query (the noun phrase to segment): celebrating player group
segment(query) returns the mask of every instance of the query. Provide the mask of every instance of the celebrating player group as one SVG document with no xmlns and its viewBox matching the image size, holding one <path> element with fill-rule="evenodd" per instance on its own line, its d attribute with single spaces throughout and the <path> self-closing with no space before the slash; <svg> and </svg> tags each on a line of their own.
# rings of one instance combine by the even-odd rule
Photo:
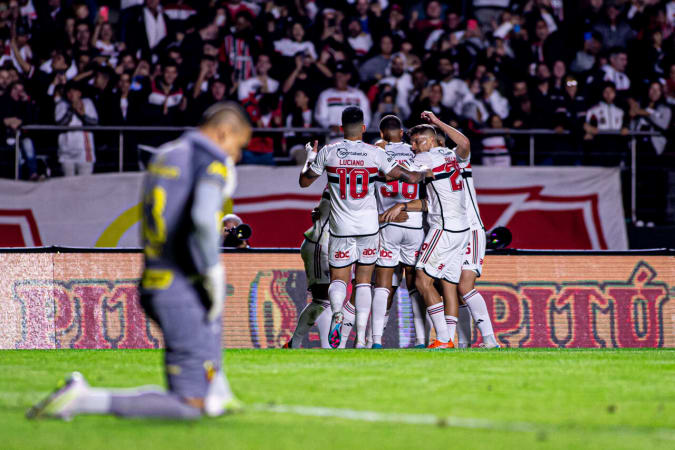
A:
<svg viewBox="0 0 675 450">
<path fill-rule="evenodd" d="M 301 252 L 313 301 L 301 312 L 294 335 L 285 347 L 298 348 L 311 327 L 317 323 L 323 348 L 344 348 L 356 323 L 356 348 L 382 348 L 382 338 L 395 291 L 404 276 L 412 304 L 417 348 L 454 349 L 457 330 L 457 347 L 468 347 L 471 341 L 471 317 L 481 333 L 485 348 L 498 348 L 484 299 L 475 288 L 476 278 L 480 276 L 485 252 L 485 232 L 478 208 L 470 163 L 470 142 L 462 133 L 441 121 L 430 111 L 421 114 L 427 124 L 416 126 L 408 131 L 411 145 L 405 143 L 400 119 L 393 115 L 385 116 L 379 124 L 381 139 L 373 146 L 361 140 L 365 129 L 362 110 L 351 105 L 342 112 L 343 140 L 318 149 L 316 142 L 307 145 L 308 157 L 299 179 L 300 187 L 308 187 L 326 171 L 328 182 L 318 206 L 312 213 L 313 225 L 306 233 Z M 451 149 L 444 146 L 446 136 L 457 145 Z M 436 339 L 429 343 L 430 326 L 435 329 Z M 352 296 L 346 301 L 349 283 L 353 283 Z"/>
</svg>

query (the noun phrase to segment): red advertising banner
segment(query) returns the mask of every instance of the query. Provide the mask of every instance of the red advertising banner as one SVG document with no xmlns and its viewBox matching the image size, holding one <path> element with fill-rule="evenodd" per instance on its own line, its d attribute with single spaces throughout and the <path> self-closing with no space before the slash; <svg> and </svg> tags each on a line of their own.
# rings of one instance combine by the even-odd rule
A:
<svg viewBox="0 0 675 450">
<path fill-rule="evenodd" d="M 670 296 L 675 292 L 675 256 L 648 254 L 613 255 L 583 254 L 488 255 L 478 287 L 486 301 L 498 341 L 506 347 L 581 347 L 592 348 L 675 347 L 675 306 Z M 162 346 L 161 333 L 140 309 L 136 284 L 142 268 L 141 253 L 0 253 L 0 349 L 74 348 L 156 348 Z M 305 275 L 299 253 L 290 251 L 282 253 L 227 253 L 222 255 L 227 271 L 228 298 L 225 311 L 223 345 L 230 348 L 279 348 L 292 334 L 298 314 L 308 300 Z M 406 289 L 402 286 L 397 294 L 384 338 L 386 347 L 411 347 L 414 342 L 411 308 Z M 312 330 L 305 344 L 312 347 L 318 346 L 318 335 Z M 474 346 L 480 343 L 479 333 L 474 332 Z"/>
</svg>

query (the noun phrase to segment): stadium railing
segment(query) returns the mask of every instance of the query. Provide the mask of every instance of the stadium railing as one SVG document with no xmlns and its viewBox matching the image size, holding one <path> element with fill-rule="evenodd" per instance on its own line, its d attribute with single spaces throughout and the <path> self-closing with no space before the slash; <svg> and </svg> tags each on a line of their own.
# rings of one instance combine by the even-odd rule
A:
<svg viewBox="0 0 675 450">
<path fill-rule="evenodd" d="M 124 171 L 125 146 L 126 136 L 132 133 L 155 132 L 173 133 L 195 129 L 192 127 L 136 126 L 73 126 L 51 125 L 26 125 L 17 130 L 15 144 L 14 167 L 14 178 L 19 180 L 21 155 L 20 140 L 22 134 L 27 132 L 38 133 L 77 131 L 84 131 L 112 133 L 118 133 L 117 145 L 118 151 L 117 168 L 120 173 Z M 536 138 L 559 138 L 563 136 L 573 137 L 569 131 L 557 131 L 550 129 L 484 129 L 472 137 L 476 139 L 493 135 L 526 137 L 528 141 L 527 148 L 527 161 L 522 161 L 531 166 L 535 166 L 537 153 L 536 146 Z M 648 136 L 664 136 L 660 133 L 649 131 L 630 131 L 626 134 L 616 131 L 599 131 L 597 135 L 621 137 L 630 141 L 629 147 L 630 159 L 628 167 L 621 167 L 630 171 L 630 205 L 632 222 L 636 221 L 637 189 L 637 138 Z M 322 137 L 325 143 L 337 137 L 332 130 L 323 128 L 253 128 L 253 134 L 262 133 L 266 135 L 281 134 L 287 136 L 292 133 Z M 274 158 L 281 163 L 288 162 L 292 159 L 288 156 Z M 370 129 L 366 132 L 372 135 L 379 135 L 379 131 L 375 129 Z M 623 152 L 611 150 L 605 151 L 601 154 L 619 154 Z M 563 150 L 555 154 L 559 155 L 572 154 Z M 579 155 L 578 149 L 573 154 Z"/>
</svg>

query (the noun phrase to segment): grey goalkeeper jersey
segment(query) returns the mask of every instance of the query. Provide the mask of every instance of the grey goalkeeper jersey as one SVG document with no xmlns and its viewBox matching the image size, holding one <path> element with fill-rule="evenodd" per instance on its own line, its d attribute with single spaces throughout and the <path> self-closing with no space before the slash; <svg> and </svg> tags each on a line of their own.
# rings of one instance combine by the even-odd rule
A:
<svg viewBox="0 0 675 450">
<path fill-rule="evenodd" d="M 225 200 L 232 195 L 236 182 L 233 161 L 218 149 L 214 143 L 199 131 L 192 131 L 186 133 L 178 139 L 162 146 L 158 154 L 154 156 L 149 165 L 143 191 L 142 207 L 142 238 L 145 260 L 144 287 L 161 289 L 172 276 L 167 273 L 175 273 L 190 276 L 204 273 L 205 269 L 219 263 L 220 225 Z"/>
</svg>

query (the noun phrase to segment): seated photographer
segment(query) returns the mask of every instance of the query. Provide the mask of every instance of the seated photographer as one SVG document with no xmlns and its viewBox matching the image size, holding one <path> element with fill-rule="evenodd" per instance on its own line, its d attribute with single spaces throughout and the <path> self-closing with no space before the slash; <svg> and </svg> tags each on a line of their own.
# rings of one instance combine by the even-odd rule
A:
<svg viewBox="0 0 675 450">
<path fill-rule="evenodd" d="M 223 217 L 222 224 L 223 247 L 230 248 L 249 248 L 248 238 L 251 236 L 251 229 L 249 225 L 243 223 L 240 217 L 234 214 L 228 214 Z"/>
</svg>

